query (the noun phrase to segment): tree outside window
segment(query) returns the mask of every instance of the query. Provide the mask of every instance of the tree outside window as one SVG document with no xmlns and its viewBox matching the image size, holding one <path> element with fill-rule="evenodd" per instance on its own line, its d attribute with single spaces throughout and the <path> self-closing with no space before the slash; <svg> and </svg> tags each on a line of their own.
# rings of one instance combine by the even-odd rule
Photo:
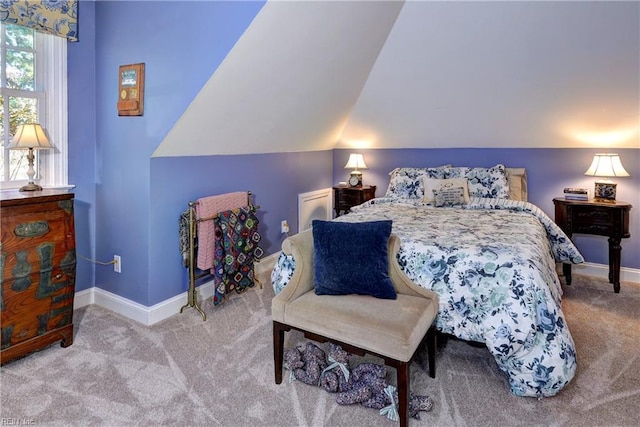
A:
<svg viewBox="0 0 640 427">
<path fill-rule="evenodd" d="M 19 125 L 27 123 L 40 123 L 46 127 L 41 118 L 41 110 L 45 96 L 44 88 L 38 78 L 40 74 L 37 68 L 42 62 L 42 55 L 37 48 L 37 35 L 34 30 L 22 26 L 0 24 L 1 60 L 0 123 L 0 143 L 3 147 L 0 151 L 0 176 L 4 184 L 13 181 L 17 184 L 27 179 L 27 173 L 28 163 L 26 150 L 8 150 L 7 147 Z M 40 174 L 40 164 L 38 160 L 39 154 L 36 149 L 36 179 Z"/>
</svg>

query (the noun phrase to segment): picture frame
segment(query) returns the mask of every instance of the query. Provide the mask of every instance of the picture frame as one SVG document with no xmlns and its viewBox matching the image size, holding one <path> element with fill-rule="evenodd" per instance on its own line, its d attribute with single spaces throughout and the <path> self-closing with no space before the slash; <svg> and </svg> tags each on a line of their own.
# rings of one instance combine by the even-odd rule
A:
<svg viewBox="0 0 640 427">
<path fill-rule="evenodd" d="M 616 190 L 617 184 L 612 182 L 595 182 L 595 191 L 594 198 L 599 201 L 614 202 L 616 199 Z"/>
<path fill-rule="evenodd" d="M 137 64 L 124 65 L 119 67 L 119 73 L 118 82 L 119 82 L 117 107 L 119 116 L 142 116 L 144 111 L 144 81 L 145 63 L 139 63 Z"/>
</svg>

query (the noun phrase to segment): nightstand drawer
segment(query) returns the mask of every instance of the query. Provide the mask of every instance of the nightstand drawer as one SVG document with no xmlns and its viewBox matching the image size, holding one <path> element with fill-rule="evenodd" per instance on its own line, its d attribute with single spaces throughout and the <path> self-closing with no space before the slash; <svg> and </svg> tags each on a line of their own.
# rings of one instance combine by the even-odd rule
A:
<svg viewBox="0 0 640 427">
<path fill-rule="evenodd" d="M 343 192 L 338 203 L 341 208 L 349 209 L 351 207 L 356 205 L 361 204 L 361 200 L 363 200 L 362 193 L 358 192 Z"/>
<path fill-rule="evenodd" d="M 616 213 L 614 210 L 600 207 L 580 206 L 572 206 L 573 214 L 573 218 L 576 224 L 602 224 L 609 225 L 611 224 Z"/>
<path fill-rule="evenodd" d="M 613 228 L 611 224 L 583 223 L 575 223 L 572 228 L 573 233 L 579 233 L 596 235 L 600 235 L 609 236 L 613 232 Z"/>
</svg>

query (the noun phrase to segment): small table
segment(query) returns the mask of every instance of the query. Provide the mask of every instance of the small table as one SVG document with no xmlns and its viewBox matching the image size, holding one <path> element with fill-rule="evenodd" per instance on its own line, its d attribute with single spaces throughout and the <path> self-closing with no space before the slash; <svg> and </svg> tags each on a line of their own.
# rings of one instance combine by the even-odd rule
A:
<svg viewBox="0 0 640 427">
<path fill-rule="evenodd" d="M 342 185 L 333 187 L 334 195 L 334 209 L 336 213 L 336 216 L 340 216 L 341 212 L 347 213 L 353 206 L 356 206 L 375 198 L 376 186 L 369 186 L 353 187 Z"/>
<path fill-rule="evenodd" d="M 621 238 L 630 238 L 629 227 L 629 213 L 632 207 L 630 203 L 619 201 L 599 201 L 594 199 L 586 201 L 569 200 L 559 197 L 553 199 L 555 207 L 555 221 L 570 239 L 573 233 L 607 236 L 609 244 L 609 282 L 613 284 L 615 294 L 620 292 L 620 268 Z M 567 284 L 571 285 L 571 264 L 563 264 L 563 271 Z"/>
</svg>

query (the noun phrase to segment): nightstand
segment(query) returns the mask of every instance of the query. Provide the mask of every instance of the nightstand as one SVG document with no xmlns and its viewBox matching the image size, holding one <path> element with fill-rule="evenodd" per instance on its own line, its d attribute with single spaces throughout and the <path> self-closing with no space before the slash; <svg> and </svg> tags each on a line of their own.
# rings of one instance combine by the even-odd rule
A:
<svg viewBox="0 0 640 427">
<path fill-rule="evenodd" d="M 585 201 L 568 200 L 560 197 L 553 199 L 555 207 L 555 221 L 570 238 L 574 234 L 583 234 L 607 236 L 609 244 L 609 282 L 613 284 L 615 294 L 620 292 L 620 268 L 621 238 L 630 238 L 629 227 L 629 215 L 632 205 L 626 202 L 617 201 L 607 202 L 601 202 L 593 200 Z M 563 264 L 563 271 L 567 284 L 571 284 L 571 264 Z"/>
<path fill-rule="evenodd" d="M 376 197 L 375 196 L 376 186 L 366 186 L 358 187 L 342 186 L 343 185 L 333 187 L 334 195 L 334 209 L 336 213 L 336 216 L 340 216 L 341 212 L 347 213 L 351 207 L 359 205 Z"/>
</svg>

